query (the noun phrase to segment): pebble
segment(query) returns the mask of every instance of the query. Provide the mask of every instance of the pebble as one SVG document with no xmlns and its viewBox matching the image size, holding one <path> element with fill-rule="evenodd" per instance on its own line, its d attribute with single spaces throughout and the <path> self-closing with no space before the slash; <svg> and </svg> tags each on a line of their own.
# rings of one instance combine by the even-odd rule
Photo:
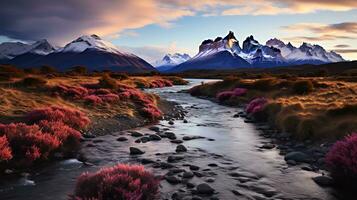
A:
<svg viewBox="0 0 357 200">
<path fill-rule="evenodd" d="M 169 156 L 167 159 L 168 162 L 176 162 L 183 159 L 185 158 L 182 156 Z"/>
<path fill-rule="evenodd" d="M 178 139 L 173 140 L 169 141 L 172 143 L 179 144 L 183 143 L 183 141 Z"/>
<path fill-rule="evenodd" d="M 294 152 L 291 152 L 287 154 L 286 154 L 284 159 L 287 160 L 293 160 L 297 162 L 306 162 L 310 160 L 310 157 L 306 154 L 302 152 L 296 151 L 292 151 Z"/>
<path fill-rule="evenodd" d="M 195 175 L 191 172 L 189 171 L 185 172 L 182 174 L 183 179 L 184 178 L 191 178 Z"/>
<path fill-rule="evenodd" d="M 265 145 L 261 146 L 261 148 L 266 149 L 271 149 L 275 148 L 275 145 L 273 144 L 263 144 Z"/>
<path fill-rule="evenodd" d="M 173 125 L 174 125 L 174 123 L 171 119 L 168 123 L 168 124 Z"/>
<path fill-rule="evenodd" d="M 172 132 L 166 132 L 163 134 L 167 136 L 166 137 L 172 140 L 175 140 L 176 139 L 176 135 Z"/>
<path fill-rule="evenodd" d="M 153 126 L 148 129 L 152 131 L 159 132 L 160 130 L 160 128 L 155 126 Z"/>
</svg>

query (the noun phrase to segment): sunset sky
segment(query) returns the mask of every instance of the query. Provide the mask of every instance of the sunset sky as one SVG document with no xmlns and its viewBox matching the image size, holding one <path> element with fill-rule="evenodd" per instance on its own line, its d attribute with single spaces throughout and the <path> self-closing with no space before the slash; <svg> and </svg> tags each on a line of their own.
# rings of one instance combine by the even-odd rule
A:
<svg viewBox="0 0 357 200">
<path fill-rule="evenodd" d="M 202 40 L 219 36 L 225 36 L 229 30 L 233 30 L 240 43 L 249 35 L 253 35 L 261 43 L 265 43 L 268 39 L 276 37 L 286 42 L 291 41 L 294 45 L 298 46 L 304 41 L 315 44 L 319 44 L 329 50 L 335 50 L 343 55 L 344 59 L 357 60 L 357 1 L 351 0 L 251 0 L 247 1 L 243 0 L 185 0 L 145 0 L 135 1 L 113 0 L 100 1 L 94 0 L 63 0 L 59 1 L 37 0 L 1 0 L 0 5 L 0 42 L 17 40 L 24 41 L 31 41 L 46 38 L 53 44 L 62 45 L 84 34 L 97 34 L 110 41 L 120 48 L 137 54 L 150 62 L 160 58 L 166 53 L 188 53 L 192 56 L 198 51 L 198 47 Z"/>
</svg>

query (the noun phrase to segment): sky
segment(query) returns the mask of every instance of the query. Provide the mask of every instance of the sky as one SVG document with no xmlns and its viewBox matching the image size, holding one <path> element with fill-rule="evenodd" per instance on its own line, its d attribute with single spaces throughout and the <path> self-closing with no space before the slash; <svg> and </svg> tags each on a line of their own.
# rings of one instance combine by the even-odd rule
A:
<svg viewBox="0 0 357 200">
<path fill-rule="evenodd" d="M 118 46 L 120 49 L 134 53 L 152 63 L 156 60 L 160 59 L 167 53 L 188 53 L 193 57 L 198 51 L 198 47 L 203 40 L 220 36 L 224 37 L 231 29 L 241 44 L 251 34 L 263 45 L 269 38 L 278 38 L 285 42 L 289 42 L 298 47 L 303 42 L 322 45 L 326 50 L 333 50 L 341 54 L 347 60 L 357 60 L 357 1 L 353 0 L 218 0 L 142 0 L 138 1 L 124 0 L 63 0 L 59 1 L 37 0 L 0 0 L 0 42 L 11 41 L 20 41 L 29 42 L 41 39 L 46 39 L 53 44 L 61 46 L 85 34 L 96 34 Z"/>
</svg>

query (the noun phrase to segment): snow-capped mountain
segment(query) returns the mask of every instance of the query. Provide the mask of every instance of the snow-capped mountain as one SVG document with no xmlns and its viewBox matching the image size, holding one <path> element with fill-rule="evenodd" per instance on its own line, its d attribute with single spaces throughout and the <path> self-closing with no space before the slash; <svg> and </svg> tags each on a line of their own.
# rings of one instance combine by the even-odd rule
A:
<svg viewBox="0 0 357 200">
<path fill-rule="evenodd" d="M 190 59 L 191 58 L 188 54 L 184 53 L 182 54 L 178 53 L 174 53 L 176 54 L 167 54 L 160 60 L 155 62 L 154 65 L 159 71 L 166 71 L 177 65 L 178 65 Z"/>
<path fill-rule="evenodd" d="M 135 73 L 139 72 L 156 71 L 156 69 L 144 60 L 133 54 L 125 53 L 120 51 L 112 44 L 102 39 L 96 35 L 84 35 L 67 44 L 62 48 L 55 50 L 49 46 L 47 41 L 38 42 L 33 44 L 33 48 L 24 53 L 13 58 L 8 63 L 21 67 L 30 67 L 46 65 L 53 66 L 62 71 L 64 71 L 78 65 L 85 66 L 91 71 L 97 70 L 98 71 L 108 70 Z"/>
<path fill-rule="evenodd" d="M 238 41 L 235 37 L 233 32 L 230 31 L 226 37 L 218 37 L 212 41 L 212 39 L 204 40 L 199 47 L 199 52 L 194 57 L 183 63 L 171 69 L 170 71 L 176 72 L 188 70 L 207 69 L 232 69 L 248 67 L 269 67 L 293 65 L 304 64 L 318 64 L 334 62 L 340 62 L 345 60 L 340 55 L 332 51 L 328 53 L 322 46 L 304 43 L 298 48 L 293 46 L 290 42 L 286 44 L 282 41 L 276 38 L 268 40 L 265 45 L 261 44 L 251 35 L 244 40 L 241 48 Z"/>
<path fill-rule="evenodd" d="M 46 55 L 56 50 L 55 49 L 47 40 L 40 40 L 31 44 L 27 44 L 20 42 L 5 42 L 1 44 L 0 45 L 0 55 L 9 59 L 13 58 L 19 55 L 30 52 L 34 54 L 37 54 Z"/>
</svg>

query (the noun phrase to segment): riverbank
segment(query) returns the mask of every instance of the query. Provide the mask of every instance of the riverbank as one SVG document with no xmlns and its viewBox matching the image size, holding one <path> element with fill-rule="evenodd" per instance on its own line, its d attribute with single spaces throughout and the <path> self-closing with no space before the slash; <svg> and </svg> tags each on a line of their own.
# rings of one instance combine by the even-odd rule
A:
<svg viewBox="0 0 357 200">
<path fill-rule="evenodd" d="M 269 142 L 258 147 L 263 151 L 273 149 L 279 149 L 279 154 L 283 156 L 288 165 L 293 166 L 298 165 L 304 170 L 313 171 L 322 175 L 312 179 L 318 184 L 322 186 L 332 186 L 344 190 L 350 187 L 348 178 L 339 179 L 337 184 L 327 175 L 325 170 L 331 171 L 331 163 L 330 159 L 333 154 L 329 153 L 331 148 L 337 140 L 342 138 L 355 130 L 355 116 L 353 115 L 355 103 L 354 92 L 356 85 L 354 82 L 346 82 L 330 78 L 316 78 L 312 79 L 306 78 L 278 78 L 274 77 L 258 79 L 252 79 L 236 78 L 230 77 L 222 81 L 214 83 L 197 86 L 188 91 L 194 96 L 209 99 L 226 106 L 240 107 L 242 111 L 233 115 L 234 118 L 243 118 L 246 123 L 253 123 L 261 133 L 260 135 L 271 140 Z M 347 198 L 353 191 L 348 189 L 342 193 Z M 342 156 L 348 160 L 348 154 Z M 330 162 L 328 166 L 325 162 Z"/>
<path fill-rule="evenodd" d="M 162 77 L 158 76 L 134 77 L 108 73 L 87 75 L 69 74 L 29 74 L 10 67 L 4 67 L 7 72 L 6 79 L 0 81 L 1 98 L 0 107 L 0 170 L 6 174 L 25 171 L 37 166 L 41 166 L 47 161 L 75 157 L 80 142 L 83 138 L 92 138 L 100 135 L 109 134 L 115 131 L 125 130 L 153 123 L 160 119 L 183 118 L 183 113 L 174 103 L 162 100 L 157 95 L 145 93 L 142 89 L 149 88 L 167 87 L 176 84 L 185 84 L 185 81 L 177 77 Z"/>
</svg>

